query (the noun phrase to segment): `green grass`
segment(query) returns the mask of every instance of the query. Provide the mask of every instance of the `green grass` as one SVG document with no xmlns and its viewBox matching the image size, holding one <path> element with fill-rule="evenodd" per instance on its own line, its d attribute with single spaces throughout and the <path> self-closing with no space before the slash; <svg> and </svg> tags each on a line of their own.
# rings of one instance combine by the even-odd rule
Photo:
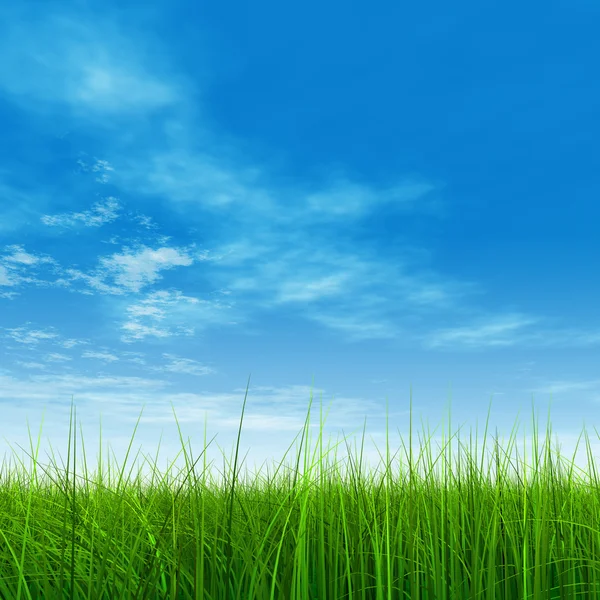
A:
<svg viewBox="0 0 600 600">
<path fill-rule="evenodd" d="M 65 476 L 56 467 L 53 474 L 38 462 L 39 436 L 31 476 L 23 469 L 2 479 L 0 487 L 0 599 L 135 599 L 292 600 L 541 599 L 600 598 L 600 539 L 598 523 L 600 496 L 587 436 L 586 443 L 595 478 L 589 482 L 573 479 L 574 460 L 565 478 L 559 464 L 555 467 L 548 446 L 540 470 L 534 421 L 535 467 L 530 477 L 500 448 L 496 437 L 492 461 L 496 467 L 496 478 L 483 477 L 484 444 L 479 468 L 471 453 L 454 465 L 444 455 L 453 436 L 444 442 L 441 454 L 433 461 L 428 447 L 424 478 L 418 475 L 421 454 L 415 463 L 412 454 L 412 389 L 411 394 L 408 469 L 392 470 L 388 434 L 384 474 L 363 474 L 364 427 L 359 462 L 349 455 L 350 466 L 343 476 L 337 463 L 324 462 L 322 410 L 319 443 L 309 462 L 308 434 L 312 394 L 295 466 L 277 478 L 284 461 L 272 476 L 256 475 L 253 481 L 242 484 L 237 473 L 239 444 L 247 393 L 246 389 L 232 475 L 226 476 L 224 486 L 208 483 L 205 451 L 192 463 L 179 432 L 186 462 L 185 477 L 177 484 L 154 471 L 151 484 L 143 486 L 139 473 L 133 482 L 122 479 L 135 431 L 116 484 L 103 480 L 101 459 L 94 478 L 70 476 L 71 432 Z M 201 480 L 194 471 L 202 455 L 204 467 Z M 47 474 L 44 484 L 38 478 L 38 467 Z M 77 449 L 74 435 L 73 461 L 76 465 Z M 304 444 L 304 470 L 299 469 Z M 441 478 L 433 471 L 439 462 Z"/>
</svg>

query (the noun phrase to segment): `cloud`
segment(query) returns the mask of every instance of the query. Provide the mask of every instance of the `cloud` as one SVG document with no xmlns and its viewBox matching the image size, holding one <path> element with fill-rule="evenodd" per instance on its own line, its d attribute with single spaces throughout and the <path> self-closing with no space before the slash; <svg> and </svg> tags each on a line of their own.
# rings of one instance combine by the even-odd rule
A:
<svg viewBox="0 0 600 600">
<path fill-rule="evenodd" d="M 49 4 L 41 14 L 22 5 L 5 6 L 2 11 L 4 15 L 0 29 L 0 49 L 3 59 L 0 63 L 0 90 L 30 110 L 62 110 L 67 108 L 80 117 L 92 114 L 97 116 L 122 115 L 139 117 L 179 102 L 184 93 L 172 75 L 166 79 L 167 70 L 161 74 L 161 52 L 148 33 L 142 37 L 116 24 L 114 19 L 100 14 L 69 13 L 58 6 Z"/>
<path fill-rule="evenodd" d="M 173 248 L 162 247 L 155 250 L 145 248 L 135 252 L 127 250 L 123 253 L 115 254 L 109 258 L 100 258 L 100 266 L 105 273 L 115 272 L 115 281 L 118 285 L 138 292 L 141 287 L 145 287 L 158 279 L 158 272 L 180 266 L 189 266 L 194 262 L 190 257 Z"/>
<path fill-rule="evenodd" d="M 40 219 L 43 224 L 50 226 L 62 226 L 66 227 L 74 225 L 79 221 L 87 227 L 98 227 L 116 220 L 118 215 L 117 210 L 119 204 L 116 199 L 112 197 L 108 197 L 103 202 L 94 204 L 90 210 L 77 213 L 71 213 L 55 216 L 51 216 L 43 215 Z"/>
<path fill-rule="evenodd" d="M 19 343 L 29 345 L 37 345 L 40 340 L 56 339 L 59 335 L 55 333 L 48 333 L 37 330 L 33 330 L 27 331 L 26 327 L 20 327 L 18 328 L 6 328 L 5 330 L 10 338 Z"/>
<path fill-rule="evenodd" d="M 4 287 L 12 287 L 16 288 L 26 283 L 41 284 L 35 277 L 31 277 L 21 274 L 21 271 L 28 271 L 35 267 L 39 267 L 45 264 L 55 266 L 58 264 L 53 258 L 46 256 L 36 256 L 25 251 L 21 245 L 10 245 L 5 248 L 8 253 L 4 256 L 0 256 L 0 298 L 10 299 L 18 295 L 16 292 L 7 292 L 2 289 Z"/>
</svg>

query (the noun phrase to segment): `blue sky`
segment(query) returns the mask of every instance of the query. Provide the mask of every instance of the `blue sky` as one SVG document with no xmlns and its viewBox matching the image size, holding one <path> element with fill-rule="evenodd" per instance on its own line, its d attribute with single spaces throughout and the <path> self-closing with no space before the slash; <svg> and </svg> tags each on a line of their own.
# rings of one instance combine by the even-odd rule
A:
<svg viewBox="0 0 600 600">
<path fill-rule="evenodd" d="M 138 452 L 155 459 L 161 432 L 160 470 L 182 449 L 170 402 L 196 458 L 202 450 L 206 420 L 209 459 L 222 471 L 224 455 L 231 459 L 247 382 L 251 376 L 240 451 L 250 472 L 281 458 L 305 423 L 313 378 L 312 449 L 317 439 L 320 402 L 327 411 L 324 446 L 346 435 L 357 450 L 366 416 L 366 462 L 376 467 L 385 451 L 386 398 L 389 405 L 390 449 L 404 459 L 412 385 L 414 438 L 428 426 L 436 456 L 451 400 L 452 434 L 462 425 L 462 441 L 478 427 L 480 440 L 492 394 L 489 445 L 497 427 L 505 448 L 516 418 L 519 455 L 531 435 L 532 399 L 543 441 L 550 399 L 553 439 L 569 459 L 585 424 L 597 457 L 599 441 L 594 431 L 600 401 L 597 264 L 600 178 L 598 151 L 600 87 L 597 78 L 599 8 L 594 2 L 492 3 L 326 3 L 310 1 L 293 8 L 282 2 L 238 3 L 153 2 L 151 6 L 77 2 L 3 3 L 0 12 L 0 375 L 2 454 L 23 456 L 17 444 L 30 451 L 27 422 L 35 444 L 44 411 L 40 460 L 48 464 L 50 445 L 66 466 L 70 403 L 73 396 L 83 432 L 89 472 L 96 469 L 101 412 L 104 461 L 108 442 L 120 466 L 141 409 L 146 404 L 127 466 Z M 578 465 L 587 464 L 580 446 Z M 78 464 L 82 458 L 78 424 Z"/>
</svg>

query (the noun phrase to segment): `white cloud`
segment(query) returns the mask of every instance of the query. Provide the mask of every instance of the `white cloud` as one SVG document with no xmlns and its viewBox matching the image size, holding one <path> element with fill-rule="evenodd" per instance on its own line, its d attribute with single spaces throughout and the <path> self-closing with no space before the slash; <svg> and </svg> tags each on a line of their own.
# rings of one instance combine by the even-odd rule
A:
<svg viewBox="0 0 600 600">
<path fill-rule="evenodd" d="M 11 276 L 10 272 L 7 267 L 0 264 L 0 286 L 6 286 L 15 285 L 15 280 Z"/>
<path fill-rule="evenodd" d="M 98 227 L 116 220 L 118 216 L 117 209 L 119 208 L 119 204 L 115 197 L 107 197 L 103 203 L 97 203 L 93 205 L 92 210 L 55 216 L 43 215 L 40 219 L 43 224 L 50 226 L 73 226 L 78 220 L 87 227 Z"/>
<path fill-rule="evenodd" d="M 145 248 L 135 252 L 128 251 L 120 254 L 115 254 L 109 258 L 100 258 L 100 268 L 105 274 L 114 273 L 115 282 L 121 287 L 127 288 L 133 291 L 139 291 L 141 287 L 145 287 L 158 279 L 160 271 L 180 266 L 189 266 L 194 262 L 191 258 L 175 249 L 162 247 L 155 250 Z"/>
<path fill-rule="evenodd" d="M 151 71 L 157 72 L 160 67 L 160 51 L 151 40 L 119 27 L 101 14 L 89 16 L 60 13 L 49 6 L 39 18 L 33 18 L 33 14 L 13 7 L 11 16 L 5 19 L 0 31 L 0 54 L 4 57 L 0 64 L 0 88 L 16 102 L 25 104 L 29 109 L 44 109 L 44 105 L 67 105 L 78 114 L 92 111 L 104 115 L 117 114 L 138 115 L 180 102 L 182 93 L 177 81 L 165 79 L 166 73 L 150 75 Z"/>
<path fill-rule="evenodd" d="M 57 338 L 59 334 L 53 333 L 49 333 L 37 330 L 26 330 L 25 327 L 19 327 L 17 328 L 5 328 L 8 337 L 17 342 L 26 345 L 37 345 L 42 340 L 51 340 Z"/>
<path fill-rule="evenodd" d="M 107 352 L 100 352 L 86 351 L 81 354 L 81 358 L 98 359 L 103 361 L 114 362 L 119 361 L 119 358 L 115 354 Z"/>
</svg>

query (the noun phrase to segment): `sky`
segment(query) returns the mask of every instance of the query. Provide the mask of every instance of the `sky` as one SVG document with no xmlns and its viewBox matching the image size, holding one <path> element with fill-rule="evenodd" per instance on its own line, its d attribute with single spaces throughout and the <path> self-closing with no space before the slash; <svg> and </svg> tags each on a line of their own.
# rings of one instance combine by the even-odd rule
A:
<svg viewBox="0 0 600 600">
<path fill-rule="evenodd" d="M 552 449 L 570 460 L 585 426 L 596 462 L 600 446 L 595 428 L 600 410 L 598 287 L 597 269 L 600 178 L 597 60 L 600 8 L 594 2 L 379 2 L 229 3 L 165 2 L 45 2 L 1 3 L 0 16 L 0 456 L 28 472 L 42 426 L 38 461 L 66 469 L 71 402 L 77 409 L 77 473 L 83 473 L 82 435 L 88 475 L 98 470 L 100 432 L 103 462 L 122 466 L 140 413 L 124 476 L 152 473 L 144 456 L 163 473 L 174 460 L 173 477 L 185 464 L 174 409 L 186 448 L 195 461 L 212 438 L 205 455 L 212 478 L 230 472 L 247 388 L 238 464 L 241 473 L 273 473 L 278 461 L 294 464 L 312 396 L 309 449 L 316 451 L 323 406 L 323 449 L 336 444 L 341 471 L 349 452 L 357 461 L 365 428 L 363 467 L 384 469 L 387 418 L 393 464 L 407 464 L 410 401 L 412 397 L 414 461 L 427 436 L 434 459 L 450 433 L 481 444 L 491 401 L 486 461 L 496 438 L 507 452 L 512 433 L 520 456 L 531 465 L 533 408 L 541 452 L 550 410 Z M 584 470 L 588 462 L 582 436 L 575 463 Z"/>
</svg>

